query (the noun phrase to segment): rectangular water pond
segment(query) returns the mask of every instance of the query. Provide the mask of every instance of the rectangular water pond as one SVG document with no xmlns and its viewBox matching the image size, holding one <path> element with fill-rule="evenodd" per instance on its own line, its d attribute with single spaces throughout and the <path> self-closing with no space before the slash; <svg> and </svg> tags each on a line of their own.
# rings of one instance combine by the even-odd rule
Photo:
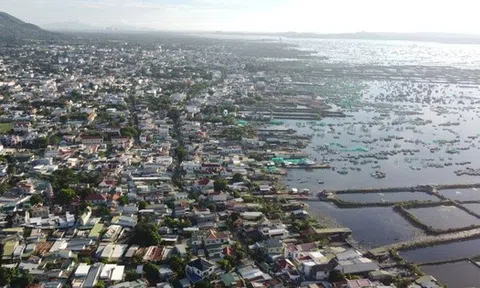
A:
<svg viewBox="0 0 480 288">
<path fill-rule="evenodd" d="M 465 203 L 467 204 L 463 204 L 461 205 L 473 212 L 479 215 L 480 215 L 480 203 Z"/>
<path fill-rule="evenodd" d="M 464 201 L 480 200 L 480 191 L 476 188 L 471 188 L 469 189 L 455 189 L 439 190 L 439 193 L 444 196 L 448 198 L 453 200 Z"/>
<path fill-rule="evenodd" d="M 421 269 L 426 273 L 431 275 L 443 284 L 448 286 L 448 288 L 455 288 L 476 287 L 480 287 L 480 269 L 476 266 L 470 262 L 464 261 L 465 262 L 460 262 L 438 265 L 426 266 L 422 266 Z"/>
<path fill-rule="evenodd" d="M 454 228 L 459 228 L 468 227 L 472 225 L 476 225 L 480 224 L 480 219 L 477 218 L 454 206 L 445 206 L 441 205 L 443 206 L 434 207 L 418 208 L 408 209 L 408 211 L 420 220 L 424 224 L 438 230 L 446 230 Z"/>
<path fill-rule="evenodd" d="M 394 211 L 392 207 L 378 207 L 341 209 L 327 202 L 308 202 L 309 208 L 309 212 L 312 216 L 316 217 L 320 224 L 328 222 L 333 219 L 340 226 L 351 228 L 353 238 L 363 246 L 368 248 L 372 248 L 402 241 L 412 240 L 418 237 L 425 235 L 422 230 L 413 226 L 399 214 Z"/>
<path fill-rule="evenodd" d="M 400 256 L 409 262 L 419 263 L 418 264 L 430 262 L 435 262 L 468 258 L 476 256 L 480 256 L 480 239 L 474 239 L 460 242 L 456 242 L 447 244 L 442 244 L 430 247 L 421 248 L 412 250 L 402 251 L 399 252 Z"/>
<path fill-rule="evenodd" d="M 354 193 L 338 194 L 338 198 L 346 202 L 371 203 L 390 202 L 417 201 L 439 201 L 439 198 L 436 197 L 423 192 L 395 192 L 383 193 Z"/>
</svg>

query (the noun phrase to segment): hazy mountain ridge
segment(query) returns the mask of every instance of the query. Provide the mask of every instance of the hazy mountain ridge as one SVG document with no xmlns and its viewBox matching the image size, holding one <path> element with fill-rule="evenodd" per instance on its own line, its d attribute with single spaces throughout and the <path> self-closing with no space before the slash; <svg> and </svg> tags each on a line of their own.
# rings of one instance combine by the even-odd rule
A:
<svg viewBox="0 0 480 288">
<path fill-rule="evenodd" d="M 363 40 L 383 40 L 406 41 L 435 42 L 440 43 L 463 44 L 480 44 L 480 35 L 472 34 L 450 33 L 433 33 L 429 32 L 407 33 L 383 32 L 367 32 L 345 33 L 333 33 L 329 34 L 325 33 L 311 33 L 289 32 L 268 33 L 254 32 L 236 32 L 216 31 L 215 34 L 226 35 L 251 35 L 281 37 L 290 38 L 323 39 L 340 39 Z"/>
<path fill-rule="evenodd" d="M 379 32 L 366 32 L 348 33 L 328 34 L 306 33 L 286 32 L 288 33 L 278 33 L 279 36 L 295 38 L 309 38 L 332 39 L 336 38 L 339 39 L 353 39 L 376 40 L 393 40 L 416 41 L 436 42 L 445 43 L 474 44 L 480 43 L 480 35 L 468 34 L 446 33 L 433 33 L 429 32 L 407 33 Z"/>
<path fill-rule="evenodd" d="M 72 21 L 68 21 L 70 22 L 62 22 L 52 23 L 41 25 L 42 28 L 49 31 L 74 31 L 72 32 L 81 31 L 79 32 L 86 31 L 84 32 L 93 31 L 99 31 L 102 29 L 101 28 L 91 25 L 80 22 Z"/>
<path fill-rule="evenodd" d="M 54 33 L 45 30 L 33 24 L 27 23 L 23 21 L 4 12 L 0 12 L 0 40 L 27 40 L 31 39 L 36 40 L 47 40 L 56 38 L 58 35 Z"/>
</svg>

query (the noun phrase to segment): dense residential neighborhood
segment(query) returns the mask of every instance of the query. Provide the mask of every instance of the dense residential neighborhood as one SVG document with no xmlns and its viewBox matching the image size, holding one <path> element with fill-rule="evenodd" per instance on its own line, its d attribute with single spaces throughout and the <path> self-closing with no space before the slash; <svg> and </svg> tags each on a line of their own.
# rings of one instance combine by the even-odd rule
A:
<svg viewBox="0 0 480 288">
<path fill-rule="evenodd" d="M 441 287 L 433 277 L 423 276 L 413 266 L 397 272 L 391 268 L 392 260 L 370 256 L 352 241 L 350 229 L 331 226 L 310 214 L 307 199 L 317 197 L 317 192 L 288 187 L 281 179 L 292 169 L 317 169 L 326 164 L 294 160 L 302 157 L 300 149 L 308 143 L 309 136 L 285 127 L 278 119 L 288 118 L 297 113 L 301 119 L 317 119 L 330 108 L 319 96 L 288 97 L 294 93 L 291 83 L 299 80 L 295 72 L 280 74 L 268 70 L 268 62 L 248 56 L 256 48 L 228 46 L 221 42 L 203 46 L 203 40 L 169 40 L 162 44 L 123 39 L 117 41 L 90 40 L 55 43 L 39 43 L 2 47 L 0 51 L 0 178 L 0 235 L 1 249 L 0 286 L 23 287 L 121 288 L 138 287 L 327 287 L 353 288 L 362 287 Z M 261 73 L 251 67 L 267 67 Z"/>
</svg>

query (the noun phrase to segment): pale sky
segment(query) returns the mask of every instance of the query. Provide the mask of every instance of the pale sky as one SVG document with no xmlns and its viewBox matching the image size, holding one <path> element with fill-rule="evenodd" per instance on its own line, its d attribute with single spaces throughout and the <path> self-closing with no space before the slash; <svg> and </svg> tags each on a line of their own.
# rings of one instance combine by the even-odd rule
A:
<svg viewBox="0 0 480 288">
<path fill-rule="evenodd" d="M 0 11 L 6 12 L 27 22 L 39 25 L 74 21 L 100 27 L 124 25 L 162 30 L 248 31 L 263 32 L 284 32 L 289 31 L 327 33 L 354 32 L 362 31 L 375 32 L 439 32 L 480 34 L 480 23 L 477 19 L 480 12 L 480 0 L 328 0 L 0 0 Z"/>
</svg>

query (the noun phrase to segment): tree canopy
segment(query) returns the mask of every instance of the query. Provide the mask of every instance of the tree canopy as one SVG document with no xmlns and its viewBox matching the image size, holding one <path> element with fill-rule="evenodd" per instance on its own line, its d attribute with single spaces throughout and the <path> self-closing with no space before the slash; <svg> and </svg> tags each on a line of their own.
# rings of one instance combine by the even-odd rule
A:
<svg viewBox="0 0 480 288">
<path fill-rule="evenodd" d="M 207 279 L 203 279 L 202 281 L 198 282 L 195 284 L 195 288 L 211 288 L 216 287 Z"/>
<path fill-rule="evenodd" d="M 145 247 L 157 245 L 161 242 L 161 238 L 155 225 L 150 223 L 143 223 L 141 222 L 136 225 L 133 233 L 134 233 L 132 238 L 131 240 L 132 244 L 138 245 L 142 247 Z"/>
<path fill-rule="evenodd" d="M 120 132 L 122 136 L 126 136 L 132 138 L 134 138 L 138 136 L 138 130 L 133 127 L 124 127 L 120 129 Z"/>
<path fill-rule="evenodd" d="M 143 269 L 145 276 L 148 281 L 151 285 L 156 283 L 159 282 L 160 279 L 159 270 L 158 266 L 150 262 L 148 262 L 144 265 Z"/>
<path fill-rule="evenodd" d="M 124 196 L 119 197 L 117 201 L 121 204 L 119 205 L 126 205 L 130 202 L 129 201 L 128 197 L 124 195 Z"/>
<path fill-rule="evenodd" d="M 256 135 L 255 129 L 249 126 L 244 126 L 242 127 L 230 127 L 226 128 L 222 131 L 221 136 L 229 140 L 240 140 L 245 137 L 247 138 L 252 137 Z"/>
<path fill-rule="evenodd" d="M 337 282 L 342 281 L 346 279 L 344 274 L 342 272 L 335 270 L 334 270 L 329 273 L 329 279 L 328 277 L 329 282 Z"/>
<path fill-rule="evenodd" d="M 134 281 L 140 278 L 140 276 L 135 269 L 129 269 L 131 270 L 127 270 L 125 274 L 125 281 Z"/>
<path fill-rule="evenodd" d="M 94 186 L 98 185 L 101 181 L 99 172 L 92 172 L 88 173 L 84 172 L 77 173 L 73 170 L 69 168 L 65 168 L 63 169 L 59 169 L 55 171 L 49 176 L 47 178 L 50 182 L 54 190 L 59 190 L 65 188 L 69 188 L 73 184 L 80 184 L 78 183 L 90 184 Z"/>
<path fill-rule="evenodd" d="M 214 181 L 214 190 L 217 191 L 223 191 L 227 190 L 228 186 L 228 181 L 224 179 L 218 179 Z"/>
<path fill-rule="evenodd" d="M 171 257 L 169 263 L 171 268 L 176 274 L 179 279 L 184 277 L 185 275 L 185 269 L 187 262 L 188 264 L 189 259 L 180 257 L 175 255 Z"/>
<path fill-rule="evenodd" d="M 77 196 L 76 191 L 70 188 L 65 188 L 63 189 L 62 189 L 55 194 L 55 200 L 58 204 L 62 205 L 66 205 L 71 204 L 72 200 Z"/>
<path fill-rule="evenodd" d="M 243 182 L 244 180 L 244 179 L 243 175 L 239 173 L 235 173 L 232 178 L 232 181 L 235 183 L 239 182 Z"/>
<path fill-rule="evenodd" d="M 18 287 L 19 288 L 23 287 L 22 288 L 27 286 L 33 282 L 33 278 L 29 273 L 16 268 L 8 268 L 0 267 L 0 286 L 5 286 L 9 284 L 10 284 L 10 286 L 14 288 Z"/>
<path fill-rule="evenodd" d="M 176 148 L 176 154 L 179 161 L 180 162 L 181 162 L 185 159 L 186 153 L 185 148 L 182 146 L 180 146 Z"/>
<path fill-rule="evenodd" d="M 95 214 L 99 216 L 110 216 L 111 214 L 111 210 L 105 205 L 101 205 L 96 209 Z"/>
<path fill-rule="evenodd" d="M 39 194 L 35 194 L 31 196 L 30 201 L 29 201 L 31 205 L 35 205 L 39 203 L 43 203 L 43 199 L 41 195 Z"/>
<path fill-rule="evenodd" d="M 148 204 L 148 203 L 144 201 L 140 201 L 138 205 L 138 209 L 141 210 L 146 209 L 146 208 Z"/>
<path fill-rule="evenodd" d="M 164 225 L 170 228 L 182 228 L 191 227 L 192 225 L 191 221 L 187 218 L 181 219 L 174 219 L 170 217 L 165 217 L 163 222 L 163 226 Z"/>
</svg>

